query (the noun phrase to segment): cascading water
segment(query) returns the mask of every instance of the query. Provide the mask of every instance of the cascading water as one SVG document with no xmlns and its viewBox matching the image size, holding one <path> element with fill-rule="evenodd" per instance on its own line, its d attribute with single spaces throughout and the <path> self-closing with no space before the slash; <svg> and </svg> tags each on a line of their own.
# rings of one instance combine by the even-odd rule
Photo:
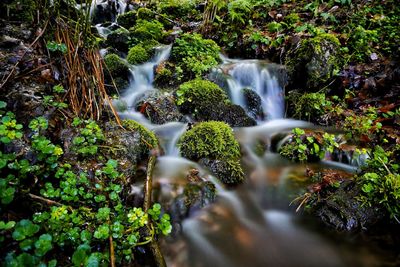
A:
<svg viewBox="0 0 400 267">
<path fill-rule="evenodd" d="M 106 10 L 108 10 L 107 15 L 111 16 L 110 17 L 111 24 L 105 25 L 101 23 L 97 23 L 95 26 L 98 32 L 101 37 L 106 37 L 113 31 L 110 29 L 116 26 L 116 22 L 117 16 L 124 13 L 126 11 L 127 5 L 127 1 L 125 0 L 93 0 L 91 3 L 90 11 L 90 15 L 92 18 L 94 17 L 96 12 L 100 12 Z"/>
<path fill-rule="evenodd" d="M 337 246 L 327 240 L 327 236 L 319 234 L 325 230 L 320 228 L 315 230 L 299 216 L 295 216 L 293 208 L 288 205 L 302 190 L 294 186 L 297 182 L 290 178 L 306 171 L 304 166 L 288 162 L 272 151 L 271 147 L 278 145 L 274 139 L 278 134 L 290 132 L 294 127 L 311 128 L 312 124 L 301 121 L 283 119 L 284 102 L 283 97 L 284 75 L 281 66 L 262 61 L 250 60 L 225 60 L 216 72 L 223 76 L 230 92 L 231 100 L 247 109 L 243 94 L 243 88 L 249 88 L 261 97 L 263 111 L 268 121 L 258 121 L 259 126 L 236 129 L 236 135 L 244 154 L 242 161 L 247 171 L 247 182 L 233 191 L 228 191 L 211 175 L 198 164 L 180 157 L 177 145 L 180 136 L 186 131 L 187 124 L 179 122 L 171 122 L 161 125 L 152 124 L 140 113 L 135 111 L 137 103 L 142 97 L 151 92 L 157 90 L 153 85 L 155 67 L 169 57 L 171 46 L 159 47 L 152 60 L 144 64 L 131 67 L 132 79 L 121 100 L 128 109 L 119 113 L 122 117 L 136 120 L 155 132 L 158 136 L 165 155 L 158 158 L 154 173 L 155 187 L 158 196 L 156 200 L 166 206 L 172 205 L 176 210 L 183 204 L 179 201 L 174 203 L 174 198 L 184 195 L 185 189 L 188 182 L 188 173 L 195 169 L 201 178 L 215 183 L 219 197 L 216 202 L 201 210 L 195 209 L 183 223 L 173 226 L 181 229 L 180 235 L 163 246 L 169 266 L 183 267 L 196 266 L 234 267 L 253 266 L 341 266 L 358 265 L 373 266 L 373 264 L 355 261 L 364 250 L 349 250 Z M 254 152 L 253 148 L 259 140 L 266 144 L 265 154 L 261 155 Z M 353 169 L 339 163 L 326 162 L 330 168 L 341 168 L 351 172 Z"/>
<path fill-rule="evenodd" d="M 233 103 L 242 106 L 246 110 L 250 110 L 246 102 L 244 89 L 249 89 L 254 91 L 261 98 L 263 113 L 268 120 L 278 119 L 284 117 L 284 105 L 283 88 L 285 81 L 285 74 L 283 66 L 280 65 L 259 60 L 233 60 L 222 56 L 223 63 L 216 71 L 214 75 L 223 74 L 226 78 L 226 82 L 228 86 L 229 94 Z"/>
</svg>

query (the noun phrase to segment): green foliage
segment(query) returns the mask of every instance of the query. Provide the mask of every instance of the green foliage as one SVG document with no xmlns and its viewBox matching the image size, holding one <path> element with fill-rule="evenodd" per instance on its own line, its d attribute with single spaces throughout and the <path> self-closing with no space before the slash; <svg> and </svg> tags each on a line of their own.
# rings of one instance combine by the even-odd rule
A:
<svg viewBox="0 0 400 267">
<path fill-rule="evenodd" d="M 289 92 L 288 101 L 294 105 L 293 118 L 299 119 L 303 119 L 307 118 L 308 122 L 312 118 L 317 118 L 324 114 L 328 113 L 328 112 L 332 111 L 333 107 L 333 102 L 328 99 L 324 93 L 297 93 L 293 91 Z"/>
<path fill-rule="evenodd" d="M 128 53 L 127 60 L 130 64 L 134 64 L 135 65 L 143 63 L 149 60 L 150 59 L 150 55 L 147 52 L 145 48 L 143 48 L 143 46 L 139 44 L 130 48 Z"/>
<path fill-rule="evenodd" d="M 183 83 L 176 92 L 177 97 L 176 102 L 182 111 L 189 114 L 199 112 L 205 108 L 210 108 L 219 103 L 228 101 L 228 97 L 224 90 L 222 89 L 216 84 L 206 80 L 196 79 Z"/>
<path fill-rule="evenodd" d="M 377 108 L 371 107 L 367 107 L 363 109 L 363 113 L 359 114 L 352 111 L 347 111 L 345 115 L 344 121 L 342 122 L 342 126 L 346 131 L 347 137 L 358 141 L 361 139 L 371 139 L 377 134 L 378 134 L 382 126 L 378 119 L 378 112 Z"/>
<path fill-rule="evenodd" d="M 73 146 L 72 149 L 76 151 L 79 154 L 85 156 L 95 155 L 98 150 L 98 144 L 104 140 L 104 136 L 100 127 L 95 121 L 91 120 L 82 121 L 78 118 L 74 118 L 73 126 L 84 125 L 79 131 L 80 135 L 75 137 L 72 142 Z"/>
<path fill-rule="evenodd" d="M 400 214 L 400 179 L 398 159 L 396 160 L 394 151 L 385 151 L 381 146 L 376 146 L 367 161 L 367 165 L 364 169 L 358 180 L 362 187 L 363 194 L 359 198 L 360 200 L 369 205 L 375 205 L 383 207 L 390 214 L 391 218 L 395 218 L 399 222 Z"/>
<path fill-rule="evenodd" d="M 373 47 L 379 43 L 378 34 L 378 30 L 365 30 L 362 26 L 358 26 L 350 36 L 349 45 L 354 56 L 357 61 L 362 61 L 370 57 L 371 54 L 375 51 Z"/>
<path fill-rule="evenodd" d="M 15 116 L 12 112 L 8 112 L 4 115 L 0 115 L 1 116 L 0 127 L 0 142 L 6 144 L 10 143 L 13 139 L 14 140 L 22 138 L 23 134 L 22 130 L 23 126 L 22 125 L 17 123 Z"/>
<path fill-rule="evenodd" d="M 314 161 L 325 158 L 326 151 L 332 153 L 334 149 L 339 147 L 338 143 L 335 140 L 335 136 L 331 134 L 326 133 L 314 132 L 307 132 L 302 129 L 296 128 L 292 130 L 292 136 L 290 141 L 282 145 L 279 149 L 279 154 L 294 161 L 306 162 L 309 161 Z"/>
<path fill-rule="evenodd" d="M 117 55 L 113 53 L 112 53 L 105 55 L 104 60 L 105 64 L 108 70 L 113 77 L 115 77 L 119 75 L 123 75 L 127 73 L 128 73 L 129 69 L 128 65 Z"/>
<path fill-rule="evenodd" d="M 46 46 L 49 51 L 54 52 L 61 52 L 62 54 L 66 54 L 68 51 L 66 44 L 62 43 L 57 43 L 54 41 L 49 41 Z"/>
<path fill-rule="evenodd" d="M 159 10 L 159 12 L 167 15 L 175 19 L 180 19 L 184 18 L 194 10 L 195 6 L 195 5 L 194 1 L 190 0 L 160 0 L 157 6 Z"/>
<path fill-rule="evenodd" d="M 249 0 L 234 0 L 229 2 L 227 7 L 229 16 L 232 22 L 235 22 L 240 24 L 244 24 L 246 23 L 245 19 L 249 17 L 249 15 L 252 6 Z"/>
<path fill-rule="evenodd" d="M 220 49 L 218 45 L 212 40 L 207 39 L 203 39 L 201 35 L 196 33 L 191 34 L 189 33 L 184 33 L 181 37 L 177 38 L 173 46 L 172 51 L 172 59 L 177 65 L 177 66 L 182 68 L 183 72 L 187 74 L 192 77 L 193 75 L 199 77 L 208 71 L 213 67 L 217 65 L 219 61 L 219 55 Z"/>
<path fill-rule="evenodd" d="M 179 141 L 179 144 L 181 155 L 189 159 L 196 160 L 203 158 L 227 160 L 230 159 L 238 159 L 240 156 L 240 148 L 238 143 L 235 139 L 232 129 L 226 124 L 222 122 L 211 121 L 209 122 L 203 122 L 198 124 L 188 131 L 183 134 Z"/>
</svg>

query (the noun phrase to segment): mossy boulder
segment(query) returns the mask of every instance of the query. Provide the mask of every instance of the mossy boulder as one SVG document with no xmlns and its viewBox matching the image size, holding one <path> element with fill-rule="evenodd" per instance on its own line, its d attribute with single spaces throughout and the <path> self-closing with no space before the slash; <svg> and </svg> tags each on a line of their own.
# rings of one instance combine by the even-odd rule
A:
<svg viewBox="0 0 400 267">
<path fill-rule="evenodd" d="M 117 20 L 118 25 L 127 29 L 128 29 L 134 26 L 136 22 L 137 18 L 137 12 L 134 10 L 132 10 L 122 14 L 118 15 Z"/>
<path fill-rule="evenodd" d="M 198 124 L 183 134 L 178 143 L 182 156 L 192 160 L 199 161 L 211 169 L 212 172 L 224 183 L 228 185 L 233 185 L 241 183 L 244 179 L 243 171 L 240 165 L 239 160 L 241 155 L 239 144 L 234 137 L 232 129 L 226 123 L 222 122 L 211 121 L 209 122 L 203 122 Z"/>
<path fill-rule="evenodd" d="M 199 109 L 204 110 L 210 108 L 219 103 L 224 102 L 229 102 L 228 96 L 225 91 L 216 84 L 207 80 L 197 79 L 183 83 L 176 92 L 177 98 L 177 104 L 181 111 L 186 114 L 191 114 L 195 113 Z"/>
<path fill-rule="evenodd" d="M 137 20 L 136 25 L 132 27 L 129 29 L 132 40 L 137 43 L 142 42 L 146 40 L 153 40 L 160 41 L 163 39 L 164 33 L 164 27 L 159 21 L 155 20 L 147 21 L 149 20 L 145 20 L 139 19 L 141 20 Z"/>
<path fill-rule="evenodd" d="M 179 141 L 179 145 L 182 156 L 192 160 L 198 160 L 202 158 L 217 159 L 238 159 L 240 156 L 240 147 L 233 134 L 231 127 L 223 122 L 211 121 L 209 122 L 201 122 L 188 131 L 183 134 Z"/>
<path fill-rule="evenodd" d="M 109 151 L 111 157 L 117 160 L 120 162 L 119 167 L 126 175 L 126 177 L 131 177 L 136 173 L 137 165 L 140 161 L 147 159 L 152 149 L 156 149 L 158 146 L 158 141 L 154 133 L 135 121 L 131 120 L 123 120 L 122 123 L 123 128 L 115 123 L 107 123 L 105 126 L 105 145 L 111 148 Z"/>
<path fill-rule="evenodd" d="M 176 39 L 172 49 L 171 56 L 171 61 L 173 62 L 182 69 L 184 76 L 183 74 L 182 78 L 190 77 L 188 78 L 199 77 L 201 76 L 219 63 L 220 59 L 219 55 L 220 51 L 220 47 L 212 40 L 208 39 L 204 39 L 200 34 L 194 33 L 186 33 Z"/>
<path fill-rule="evenodd" d="M 142 7 L 137 10 L 137 18 L 143 20 L 150 20 L 155 19 L 156 15 L 153 11 L 147 8 L 143 7 Z"/>
<path fill-rule="evenodd" d="M 143 63 L 149 60 L 151 57 L 144 47 L 140 44 L 138 44 L 129 49 L 127 60 L 130 64 L 134 64 L 135 65 Z"/>
<path fill-rule="evenodd" d="M 289 87 L 296 88 L 306 88 L 312 90 L 320 89 L 320 88 L 328 83 L 339 71 L 341 66 L 340 51 L 340 44 L 337 38 L 331 34 L 320 34 L 312 38 L 303 39 L 293 46 L 286 55 L 285 60 L 289 76 Z"/>
<path fill-rule="evenodd" d="M 129 72 L 129 68 L 125 61 L 123 60 L 117 55 L 113 53 L 109 53 L 111 54 L 107 54 L 104 58 L 104 61 L 106 65 L 107 69 L 113 77 L 122 76 L 127 76 Z"/>
<path fill-rule="evenodd" d="M 37 5 L 37 1 L 31 0 L 20 0 L 18 1 L 3 1 L 6 3 L 1 3 L 0 6 L 1 9 L 0 14 L 5 15 L 1 17 L 4 18 L 8 15 L 10 19 L 20 21 L 28 22 L 32 22 L 35 18 L 38 6 Z M 5 11 L 7 10 L 8 12 Z"/>
</svg>

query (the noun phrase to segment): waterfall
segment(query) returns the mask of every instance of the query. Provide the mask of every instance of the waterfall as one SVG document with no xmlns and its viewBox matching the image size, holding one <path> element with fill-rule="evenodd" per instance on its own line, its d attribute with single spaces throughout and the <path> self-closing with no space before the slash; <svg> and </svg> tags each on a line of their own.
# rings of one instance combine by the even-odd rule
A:
<svg viewBox="0 0 400 267">
<path fill-rule="evenodd" d="M 258 95 L 261 99 L 261 104 L 264 115 L 269 120 L 279 119 L 284 117 L 284 94 L 283 90 L 286 80 L 283 66 L 276 64 L 260 60 L 232 60 L 222 56 L 223 64 L 218 67 L 214 75 L 225 76 L 227 87 L 232 102 L 241 106 L 248 112 L 249 108 L 244 95 L 244 89 L 250 89 Z"/>
</svg>

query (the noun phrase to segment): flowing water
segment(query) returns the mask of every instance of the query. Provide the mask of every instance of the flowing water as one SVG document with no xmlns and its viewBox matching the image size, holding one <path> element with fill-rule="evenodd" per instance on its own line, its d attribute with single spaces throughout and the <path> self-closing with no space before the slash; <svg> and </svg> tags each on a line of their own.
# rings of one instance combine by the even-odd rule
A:
<svg viewBox="0 0 400 267">
<path fill-rule="evenodd" d="M 216 202 L 203 209 L 194 212 L 182 222 L 181 229 L 175 236 L 164 241 L 163 250 L 167 257 L 168 265 L 176 267 L 193 266 L 233 267 L 260 266 L 379 266 L 380 259 L 368 247 L 360 245 L 359 241 L 349 241 L 342 235 L 333 234 L 307 217 L 296 213 L 290 204 L 292 200 L 305 190 L 304 180 L 305 166 L 288 162 L 274 152 L 279 145 L 280 135 L 290 132 L 294 127 L 313 128 L 308 122 L 284 119 L 284 109 L 283 90 L 285 78 L 281 66 L 263 61 L 249 60 L 232 60 L 224 58 L 224 63 L 215 71 L 225 77 L 231 100 L 247 109 L 246 104 L 243 99 L 242 88 L 249 88 L 258 94 L 261 98 L 266 121 L 260 120 L 257 126 L 253 127 L 235 129 L 235 134 L 241 145 L 244 155 L 242 161 L 246 171 L 247 181 L 235 190 L 225 190 L 209 172 L 196 163 L 180 157 L 177 141 L 187 128 L 186 123 L 172 122 L 161 125 L 152 124 L 140 113 L 135 111 L 135 106 L 140 98 L 157 89 L 153 85 L 155 67 L 168 58 L 172 46 L 163 46 L 158 49 L 152 60 L 141 65 L 131 67 L 132 81 L 120 100 L 127 109 L 120 112 L 121 117 L 133 119 L 155 131 L 159 138 L 165 154 L 158 159 L 154 174 L 154 187 L 158 192 L 157 201 L 165 205 L 181 194 L 187 181 L 186 176 L 193 168 L 200 171 L 199 177 L 215 184 L 218 194 Z M 325 167 L 341 169 L 350 172 L 357 170 L 349 165 L 327 161 Z M 262 155 L 253 151 L 254 145 L 261 140 L 268 147 Z"/>
</svg>

